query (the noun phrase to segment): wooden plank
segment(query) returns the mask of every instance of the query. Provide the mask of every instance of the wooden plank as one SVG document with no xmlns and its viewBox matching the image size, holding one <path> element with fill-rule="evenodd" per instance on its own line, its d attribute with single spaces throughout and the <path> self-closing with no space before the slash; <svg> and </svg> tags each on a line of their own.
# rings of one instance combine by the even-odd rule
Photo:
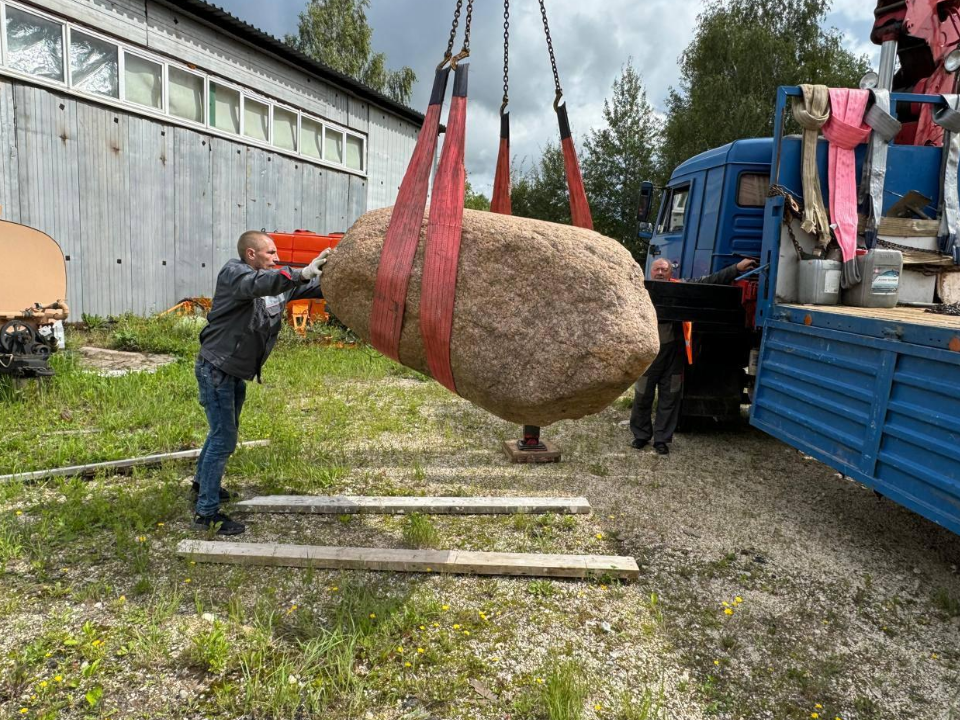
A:
<svg viewBox="0 0 960 720">
<path fill-rule="evenodd" d="M 410 572 L 584 578 L 603 576 L 622 579 L 636 579 L 639 575 L 639 569 L 634 558 L 621 556 L 568 555 L 483 552 L 451 550 L 419 550 L 318 546 L 265 543 L 224 542 L 201 540 L 182 540 L 177 548 L 177 554 L 188 556 L 194 561 L 232 564 Z"/>
<path fill-rule="evenodd" d="M 558 447 L 550 441 L 541 438 L 541 442 L 545 447 L 545 449 L 535 450 L 521 450 L 518 446 L 518 441 L 514 440 L 508 441 L 503 441 L 502 447 L 506 455 L 511 462 L 520 464 L 527 463 L 545 463 L 560 462 L 561 458 L 561 453 Z"/>
<path fill-rule="evenodd" d="M 4 475 L 0 476 L 0 482 L 16 480 L 22 481 L 82 475 L 91 475 L 100 470 L 114 469 L 118 470 L 137 466 L 159 464 L 163 462 L 196 458 L 200 455 L 201 449 L 190 450 L 144 456 L 113 461 L 108 461 L 83 465 L 71 466 L 52 469 Z M 266 446 L 270 444 L 270 440 L 257 440 L 239 443 L 237 448 L 246 448 Z"/>
<path fill-rule="evenodd" d="M 788 303 L 785 307 L 810 310 L 840 315 L 857 316 L 889 321 L 893 322 L 960 329 L 960 316 L 954 316 L 924 312 L 923 308 L 900 307 L 890 308 L 868 308 L 849 306 L 823 306 L 803 305 Z"/>
<path fill-rule="evenodd" d="M 527 514 L 546 513 L 579 514 L 591 512 L 589 501 L 583 497 L 463 497 L 363 496 L 293 496 L 278 495 L 257 497 L 237 503 L 235 509 L 251 512 L 270 513 L 331 514 L 404 514 L 416 512 L 427 514 Z"/>
</svg>

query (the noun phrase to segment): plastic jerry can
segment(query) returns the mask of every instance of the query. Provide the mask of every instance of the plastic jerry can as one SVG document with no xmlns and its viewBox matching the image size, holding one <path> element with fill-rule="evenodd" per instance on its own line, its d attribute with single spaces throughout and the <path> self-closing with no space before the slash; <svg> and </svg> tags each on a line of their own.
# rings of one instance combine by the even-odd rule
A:
<svg viewBox="0 0 960 720">
<path fill-rule="evenodd" d="M 857 285 L 842 291 L 842 304 L 860 307 L 887 308 L 895 307 L 897 303 L 903 264 L 903 257 L 901 251 L 883 248 L 875 248 L 856 258 L 862 281 Z"/>
<path fill-rule="evenodd" d="M 798 302 L 802 304 L 827 305 L 837 305 L 840 300 L 841 263 L 835 260 L 821 258 L 800 260 L 798 264 Z"/>
</svg>

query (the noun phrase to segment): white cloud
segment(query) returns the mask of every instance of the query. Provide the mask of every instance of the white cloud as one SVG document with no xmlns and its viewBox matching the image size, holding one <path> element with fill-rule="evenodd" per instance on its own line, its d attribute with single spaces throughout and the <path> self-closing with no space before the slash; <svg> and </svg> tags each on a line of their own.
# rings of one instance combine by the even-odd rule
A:
<svg viewBox="0 0 960 720">
<path fill-rule="evenodd" d="M 661 112 L 669 88 L 679 82 L 678 58 L 692 38 L 696 18 L 704 4 L 699 0 L 549 0 L 547 8 L 560 76 L 578 148 L 587 130 L 602 123 L 603 101 L 628 58 L 642 74 L 650 103 Z M 538 158 L 540 148 L 559 137 L 553 106 L 553 83 L 538 5 L 531 0 L 511 4 L 510 72 L 511 150 L 516 157 Z M 490 194 L 499 138 L 499 110 L 502 92 L 502 3 L 476 1 L 471 42 L 470 99 L 468 114 L 467 167 L 475 189 Z M 419 77 L 410 106 L 424 111 L 436 66 L 444 51 L 455 4 L 452 0 L 374 0 L 368 14 L 376 50 L 385 52 L 390 66 L 410 65 Z M 297 17 L 306 0 L 275 0 L 269 4 L 255 0 L 220 0 L 225 9 L 277 36 L 295 30 Z M 873 4 L 858 0 L 836 0 L 827 23 L 840 29 L 850 50 L 871 54 L 877 49 L 868 40 Z"/>
</svg>

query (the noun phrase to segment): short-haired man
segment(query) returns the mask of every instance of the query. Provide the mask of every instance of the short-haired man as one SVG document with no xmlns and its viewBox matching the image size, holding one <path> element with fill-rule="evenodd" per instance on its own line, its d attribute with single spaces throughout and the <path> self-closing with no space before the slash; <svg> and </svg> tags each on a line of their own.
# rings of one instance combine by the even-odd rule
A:
<svg viewBox="0 0 960 720">
<path fill-rule="evenodd" d="M 660 350 L 655 360 L 637 382 L 630 420 L 630 427 L 634 437 L 632 447 L 642 450 L 652 439 L 654 449 L 658 454 L 666 455 L 678 422 L 682 395 L 684 359 L 686 354 L 686 334 L 690 331 L 682 327 L 688 323 L 664 322 L 658 324 Z M 730 283 L 739 275 L 757 266 L 756 260 L 747 258 L 716 273 L 687 281 L 689 282 L 726 285 Z M 652 280 L 673 281 L 673 264 L 665 258 L 657 258 L 650 267 L 650 275 Z M 655 390 L 657 394 L 657 404 L 655 421 L 650 423 Z"/>
<path fill-rule="evenodd" d="M 219 272 L 207 326 L 200 333 L 200 352 L 195 366 L 200 402 L 204 408 L 209 426 L 208 435 L 198 459 L 193 489 L 197 496 L 194 528 L 207 530 L 213 528 L 220 535 L 235 535 L 244 532 L 245 526 L 220 512 L 220 502 L 231 499 L 231 493 L 221 488 L 225 464 L 237 445 L 239 419 L 246 393 L 246 382 L 255 378 L 259 381 L 262 367 L 276 343 L 286 303 L 292 300 L 322 297 L 319 280 L 329 250 L 324 251 L 301 270 L 277 266 L 277 249 L 272 239 L 263 232 L 247 231 L 240 236 L 237 246 L 239 258 L 230 259 Z"/>
</svg>

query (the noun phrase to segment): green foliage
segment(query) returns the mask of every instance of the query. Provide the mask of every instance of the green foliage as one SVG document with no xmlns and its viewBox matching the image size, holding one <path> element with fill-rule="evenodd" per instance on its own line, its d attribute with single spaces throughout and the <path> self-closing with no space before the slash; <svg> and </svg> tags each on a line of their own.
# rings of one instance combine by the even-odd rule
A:
<svg viewBox="0 0 960 720">
<path fill-rule="evenodd" d="M 387 69 L 385 53 L 374 52 L 372 46 L 372 31 L 367 21 L 366 12 L 371 0 L 308 0 L 305 9 L 300 13 L 297 34 L 285 36 L 285 42 L 298 50 L 333 69 L 351 77 L 391 97 L 401 103 L 409 103 L 416 75 L 412 69 L 405 66 L 397 70 Z"/>
<path fill-rule="evenodd" d="M 620 77 L 613 83 L 612 98 L 604 101 L 604 127 L 590 131 L 584 142 L 583 174 L 595 227 L 597 231 L 624 244 L 638 262 L 644 262 L 646 254 L 646 242 L 638 239 L 637 213 L 641 182 L 655 177 L 657 153 L 662 130 L 661 124 L 647 98 L 640 74 L 629 61 L 622 69 Z"/>
<path fill-rule="evenodd" d="M 772 133 L 773 109 L 777 86 L 805 83 L 818 83 L 836 87 L 854 87 L 867 68 L 866 57 L 856 56 L 842 46 L 842 36 L 836 28 L 824 29 L 822 25 L 830 5 L 829 0 L 725 0 L 707 5 L 698 20 L 695 38 L 680 57 L 681 79 L 679 88 L 671 89 L 667 102 L 668 118 L 665 126 L 661 178 L 665 180 L 678 164 L 699 153 L 741 138 L 768 136 Z"/>
<path fill-rule="evenodd" d="M 583 714 L 584 703 L 589 692 L 589 685 L 581 673 L 580 669 L 574 660 L 553 661 L 542 687 L 541 698 L 542 706 L 549 720 L 579 720 Z"/>
<path fill-rule="evenodd" d="M 413 513 L 405 518 L 403 529 L 403 539 L 405 544 L 414 548 L 435 547 L 438 540 L 438 534 L 436 529 L 428 517 L 419 513 Z"/>
<path fill-rule="evenodd" d="M 523 164 L 511 170 L 511 197 L 512 211 L 514 215 L 565 224 L 569 224 L 571 219 L 563 156 L 559 145 L 548 143 L 543 149 L 541 157 L 528 169 L 524 169 Z"/>
<path fill-rule="evenodd" d="M 196 355 L 199 347 L 199 333 L 205 323 L 204 318 L 168 315 L 145 318 L 127 314 L 117 319 L 116 326 L 111 338 L 111 346 L 115 349 L 124 351 L 173 354 L 185 357 Z"/>
<path fill-rule="evenodd" d="M 465 188 L 464 207 L 470 209 L 484 211 L 490 211 L 490 200 L 483 194 L 473 190 L 471 183 L 467 180 L 465 183 Z"/>
</svg>

